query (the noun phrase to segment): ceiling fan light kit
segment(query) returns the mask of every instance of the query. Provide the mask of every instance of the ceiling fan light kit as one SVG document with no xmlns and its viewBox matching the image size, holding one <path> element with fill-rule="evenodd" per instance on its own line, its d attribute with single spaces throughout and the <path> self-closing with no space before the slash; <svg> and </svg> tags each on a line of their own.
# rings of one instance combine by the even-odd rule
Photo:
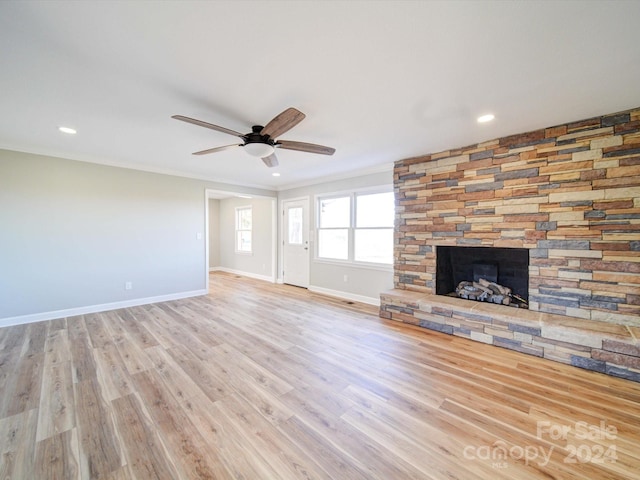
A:
<svg viewBox="0 0 640 480">
<path fill-rule="evenodd" d="M 259 143 L 255 142 L 253 143 L 248 143 L 244 145 L 244 149 L 248 154 L 258 158 L 262 158 L 267 157 L 273 153 L 275 149 L 272 145 L 265 143 Z"/>
<path fill-rule="evenodd" d="M 212 148 L 192 153 L 196 155 L 203 155 L 241 146 L 249 154 L 255 157 L 261 158 L 267 167 L 274 167 L 278 165 L 278 161 L 274 151 L 276 147 L 284 149 L 301 151 L 311 153 L 331 155 L 335 152 L 334 148 L 302 142 L 282 140 L 273 140 L 277 137 L 291 129 L 305 118 L 305 114 L 294 108 L 288 108 L 271 120 L 266 126 L 256 125 L 252 126 L 252 132 L 245 134 L 199 120 L 179 115 L 172 116 L 172 118 L 239 137 L 245 143 Z"/>
</svg>

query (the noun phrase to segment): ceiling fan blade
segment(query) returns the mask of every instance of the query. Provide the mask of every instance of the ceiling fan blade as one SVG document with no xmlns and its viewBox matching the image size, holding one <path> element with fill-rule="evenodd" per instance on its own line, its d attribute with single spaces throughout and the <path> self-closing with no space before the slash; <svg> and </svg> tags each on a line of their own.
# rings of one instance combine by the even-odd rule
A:
<svg viewBox="0 0 640 480">
<path fill-rule="evenodd" d="M 279 162 L 274 152 L 272 154 L 266 157 L 263 157 L 262 160 L 267 166 L 271 168 L 272 167 L 278 166 Z"/>
<path fill-rule="evenodd" d="M 261 131 L 261 135 L 268 135 L 274 139 L 292 128 L 299 123 L 305 118 L 305 114 L 292 107 L 285 110 L 270 121 Z"/>
<path fill-rule="evenodd" d="M 280 148 L 307 152 L 327 155 L 331 155 L 335 152 L 335 148 L 303 142 L 280 140 L 275 144 L 280 147 Z"/>
<path fill-rule="evenodd" d="M 204 155 L 221 151 L 237 147 L 242 145 L 236 144 L 232 144 L 234 145 L 229 145 L 218 147 L 216 147 L 196 152 L 193 153 L 193 155 Z"/>
<path fill-rule="evenodd" d="M 203 127 L 207 128 L 232 135 L 240 137 L 245 136 L 242 133 L 206 122 L 188 117 L 180 115 L 174 115 L 170 118 L 172 118 Z"/>
</svg>

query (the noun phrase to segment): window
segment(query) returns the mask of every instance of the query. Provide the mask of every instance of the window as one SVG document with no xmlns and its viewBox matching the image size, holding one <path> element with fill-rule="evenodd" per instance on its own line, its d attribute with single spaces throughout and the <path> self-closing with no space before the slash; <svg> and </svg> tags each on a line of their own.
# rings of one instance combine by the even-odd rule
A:
<svg viewBox="0 0 640 480">
<path fill-rule="evenodd" d="M 373 193 L 367 192 L 354 192 L 346 195 L 322 197 L 318 199 L 317 212 L 317 227 L 318 231 L 317 250 L 317 258 L 321 259 L 378 264 L 393 264 L 393 256 L 394 192 L 378 192 Z"/>
<path fill-rule="evenodd" d="M 394 205 L 394 196 L 392 192 L 356 195 L 356 214 L 354 258 L 357 261 L 391 264 L 393 263 L 393 247 Z"/>
<path fill-rule="evenodd" d="M 288 210 L 288 244 L 301 246 L 303 242 L 303 207 L 289 207 Z"/>
<path fill-rule="evenodd" d="M 349 246 L 350 208 L 350 197 L 332 198 L 320 199 L 319 204 L 318 257 L 323 258 L 346 260 L 348 259 Z"/>
<path fill-rule="evenodd" d="M 235 251 L 238 253 L 252 253 L 252 206 L 246 207 L 236 207 L 236 240 Z"/>
</svg>

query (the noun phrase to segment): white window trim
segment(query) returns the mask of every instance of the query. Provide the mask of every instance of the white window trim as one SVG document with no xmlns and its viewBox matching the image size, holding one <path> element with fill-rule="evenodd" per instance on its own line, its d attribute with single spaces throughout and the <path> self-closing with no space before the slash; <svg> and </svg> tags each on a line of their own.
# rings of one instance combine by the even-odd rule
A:
<svg viewBox="0 0 640 480">
<path fill-rule="evenodd" d="M 314 195 L 314 223 L 315 227 L 314 242 L 314 263 L 328 264 L 345 267 L 355 267 L 373 270 L 384 271 L 393 271 L 393 262 L 389 264 L 383 263 L 357 261 L 353 258 L 355 254 L 356 208 L 356 204 L 355 200 L 357 196 L 381 193 L 390 193 L 394 191 L 392 186 L 387 185 L 383 186 L 376 186 L 318 194 Z M 335 259 L 319 257 L 319 243 L 320 221 L 319 202 L 323 199 L 346 197 L 350 197 L 350 224 L 348 227 L 348 259 Z M 369 227 L 373 229 L 381 228 L 383 227 Z"/>
<path fill-rule="evenodd" d="M 242 206 L 235 206 L 235 219 L 234 242 L 234 250 L 236 254 L 241 255 L 246 255 L 250 256 L 253 255 L 253 205 L 246 205 Z M 251 250 L 238 250 L 238 232 L 247 232 L 247 230 L 250 234 L 251 238 Z M 237 228 L 239 227 L 239 212 L 242 210 L 251 210 L 251 230 Z"/>
</svg>

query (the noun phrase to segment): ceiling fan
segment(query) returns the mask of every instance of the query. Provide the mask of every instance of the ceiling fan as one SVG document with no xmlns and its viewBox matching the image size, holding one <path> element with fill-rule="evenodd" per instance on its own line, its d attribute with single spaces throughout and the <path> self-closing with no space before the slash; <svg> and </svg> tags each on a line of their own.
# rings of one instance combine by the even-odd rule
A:
<svg viewBox="0 0 640 480">
<path fill-rule="evenodd" d="M 239 137 L 244 141 L 240 144 L 234 144 L 207 149 L 193 153 L 193 155 L 204 155 L 242 146 L 249 155 L 261 158 L 268 167 L 274 167 L 278 165 L 278 160 L 275 154 L 275 149 L 279 148 L 328 155 L 332 155 L 336 150 L 330 147 L 308 143 L 276 139 L 281 135 L 291 129 L 305 118 L 305 114 L 294 108 L 288 108 L 271 120 L 266 126 L 254 125 L 251 132 L 245 134 L 206 122 L 181 115 L 173 115 L 172 118 Z"/>
</svg>

